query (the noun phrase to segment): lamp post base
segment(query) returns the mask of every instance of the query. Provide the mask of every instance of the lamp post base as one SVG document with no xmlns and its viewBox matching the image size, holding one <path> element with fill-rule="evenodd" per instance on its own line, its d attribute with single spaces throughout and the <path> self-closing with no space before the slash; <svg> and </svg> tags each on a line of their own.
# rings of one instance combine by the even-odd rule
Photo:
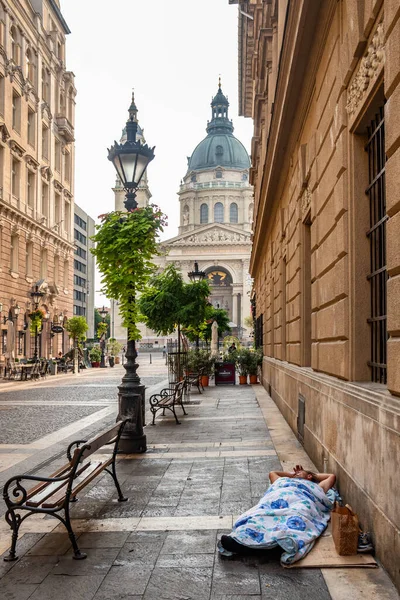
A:
<svg viewBox="0 0 400 600">
<path fill-rule="evenodd" d="M 119 410 L 117 420 L 130 419 L 125 426 L 119 442 L 118 453 L 130 454 L 131 453 L 141 453 L 146 452 L 147 448 L 146 436 L 143 432 L 143 410 L 145 394 L 145 386 L 140 384 L 138 385 L 130 381 L 127 382 L 123 380 L 121 384 L 118 388 L 119 392 L 118 396 Z"/>
</svg>

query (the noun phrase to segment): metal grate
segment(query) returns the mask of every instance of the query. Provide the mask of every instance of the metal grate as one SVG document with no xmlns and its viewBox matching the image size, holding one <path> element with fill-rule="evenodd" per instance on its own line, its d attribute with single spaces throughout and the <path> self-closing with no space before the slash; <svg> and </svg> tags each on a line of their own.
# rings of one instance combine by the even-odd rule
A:
<svg viewBox="0 0 400 600">
<path fill-rule="evenodd" d="M 305 416 L 305 398 L 300 394 L 299 393 L 298 400 L 298 409 L 297 424 L 298 438 L 300 442 L 300 443 L 304 445 L 304 438 Z"/>
<path fill-rule="evenodd" d="M 256 319 L 255 324 L 255 344 L 256 348 L 263 348 L 263 314 L 262 314 Z"/>
<path fill-rule="evenodd" d="M 370 227 L 367 233 L 370 244 L 370 273 L 368 277 L 370 284 L 370 316 L 369 321 L 371 334 L 371 358 L 368 364 L 371 368 L 371 378 L 373 382 L 386 383 L 387 377 L 387 296 L 386 292 L 387 282 L 386 255 L 386 224 L 387 220 L 385 190 L 385 165 L 386 161 L 385 148 L 384 107 L 382 106 L 378 111 L 368 128 L 368 141 L 365 148 L 368 153 L 369 173 L 369 184 L 366 190 L 370 206 Z"/>
</svg>

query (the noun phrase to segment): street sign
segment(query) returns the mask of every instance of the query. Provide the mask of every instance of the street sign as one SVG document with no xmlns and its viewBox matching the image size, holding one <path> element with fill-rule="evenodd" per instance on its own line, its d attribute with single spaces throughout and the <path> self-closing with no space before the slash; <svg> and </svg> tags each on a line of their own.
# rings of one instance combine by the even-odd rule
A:
<svg viewBox="0 0 400 600">
<path fill-rule="evenodd" d="M 62 333 L 63 331 L 63 327 L 59 325 L 53 325 L 51 329 L 52 332 L 55 333 Z"/>
</svg>

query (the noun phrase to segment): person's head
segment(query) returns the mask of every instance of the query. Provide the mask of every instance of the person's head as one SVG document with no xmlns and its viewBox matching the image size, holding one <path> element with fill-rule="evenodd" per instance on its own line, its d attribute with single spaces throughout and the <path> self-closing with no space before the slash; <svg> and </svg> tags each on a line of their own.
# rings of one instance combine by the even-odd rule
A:
<svg viewBox="0 0 400 600">
<path fill-rule="evenodd" d="M 295 477 L 298 478 L 306 479 L 310 481 L 317 482 L 316 475 L 314 472 L 306 470 L 299 470 L 301 471 L 297 471 Z"/>
<path fill-rule="evenodd" d="M 59 357 L 62 357 L 62 353 L 61 350 L 58 354 Z"/>
</svg>

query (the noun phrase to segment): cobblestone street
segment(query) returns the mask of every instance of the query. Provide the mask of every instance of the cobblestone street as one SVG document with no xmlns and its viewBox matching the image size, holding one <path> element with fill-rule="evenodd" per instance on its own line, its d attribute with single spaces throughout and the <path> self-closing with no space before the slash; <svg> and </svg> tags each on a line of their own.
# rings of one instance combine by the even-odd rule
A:
<svg viewBox="0 0 400 600">
<path fill-rule="evenodd" d="M 20 560 L 15 563 L 0 563 L 2 597 L 14 600 L 79 599 L 91 600 L 154 599 L 247 599 L 324 600 L 365 599 L 394 600 L 399 597 L 382 569 L 283 569 L 279 563 L 280 552 L 272 551 L 249 557 L 224 560 L 216 554 L 216 541 L 221 534 L 230 531 L 234 517 L 256 503 L 265 490 L 269 471 L 301 462 L 307 468 L 314 467 L 262 387 L 211 387 L 201 396 L 193 392 L 180 427 L 168 416 L 157 418 L 156 427 L 145 427 L 149 449 L 145 455 L 121 456 L 117 467 L 122 488 L 130 500 L 125 503 L 116 503 L 114 486 L 107 473 L 87 487 L 71 513 L 80 548 L 89 554 L 85 561 L 72 561 L 70 542 L 62 525 L 48 515 L 43 518 L 33 517 L 24 522 L 17 548 Z M 88 436 L 111 424 L 116 414 L 116 387 L 123 373 L 121 367 L 106 371 L 92 370 L 76 377 L 50 378 L 40 384 L 8 386 L 0 396 L 0 406 L 8 421 L 2 432 L 2 463 L 1 479 L 3 484 L 12 474 L 25 473 L 47 475 L 65 462 L 65 448 L 71 440 Z M 146 396 L 160 388 L 167 376 L 161 357 L 146 365 L 147 356 L 143 356 L 140 371 L 143 381 L 148 387 Z M 3 519 L 0 525 L 0 551 L 5 552 L 10 544 L 10 533 Z"/>
</svg>

